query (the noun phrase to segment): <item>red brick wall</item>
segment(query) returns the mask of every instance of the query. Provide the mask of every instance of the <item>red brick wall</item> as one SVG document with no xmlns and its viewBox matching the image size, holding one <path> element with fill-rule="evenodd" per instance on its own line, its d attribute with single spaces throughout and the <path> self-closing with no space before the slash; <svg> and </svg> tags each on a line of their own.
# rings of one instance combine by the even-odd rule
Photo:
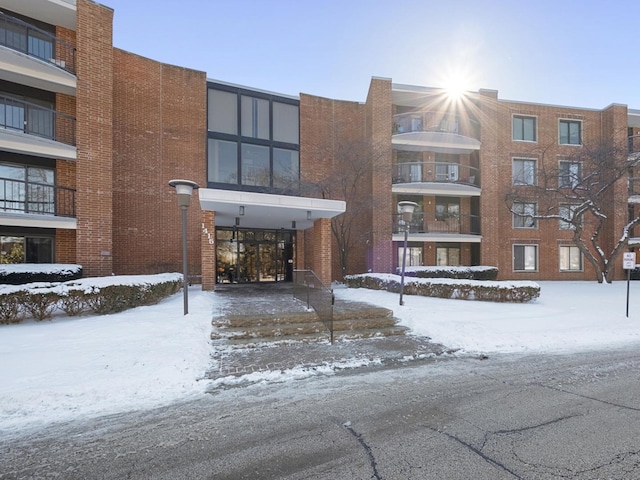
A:
<svg viewBox="0 0 640 480">
<path fill-rule="evenodd" d="M 601 111 L 557 106 L 501 101 L 496 101 L 495 92 L 483 92 L 481 101 L 482 143 L 480 157 L 482 182 L 481 213 L 482 231 L 481 264 L 498 266 L 501 279 L 564 280 L 595 279 L 591 264 L 584 262 L 584 272 L 559 272 L 559 245 L 572 245 L 572 230 L 560 230 L 558 220 L 541 220 L 536 229 L 513 229 L 512 216 L 505 203 L 506 195 L 512 187 L 512 158 L 517 157 L 535 158 L 538 162 L 538 171 L 548 167 L 557 169 L 558 161 L 573 154 L 579 147 L 558 144 L 558 119 L 577 119 L 582 121 L 584 143 L 594 143 L 613 136 L 617 127 L 625 125 L 627 112 L 618 111 L 611 116 L 611 127 L 607 127 Z M 513 272 L 512 248 L 513 244 L 534 244 L 539 246 L 539 267 L 537 272 Z M 511 127 L 513 114 L 537 116 L 538 142 L 513 142 Z M 622 200 L 614 216 L 619 227 L 622 217 L 626 216 L 626 194 L 622 185 L 615 193 Z M 618 228 L 618 234 L 611 230 L 609 234 L 619 235 L 622 229 Z M 617 128 L 624 133 L 625 128 Z"/>
<path fill-rule="evenodd" d="M 83 265 L 84 275 L 89 276 L 109 275 L 113 272 L 112 263 L 113 248 L 112 237 L 112 222 L 113 218 L 112 203 L 112 126 L 113 72 L 112 24 L 113 10 L 88 0 L 77 0 L 77 87 L 76 138 L 77 146 L 76 195 L 78 228 L 76 234 L 77 262 Z"/>
<path fill-rule="evenodd" d="M 70 264 L 76 264 L 76 230 L 58 229 L 56 230 L 55 247 L 55 263 Z"/>
<path fill-rule="evenodd" d="M 215 290 L 215 286 L 217 273 L 215 269 L 216 253 L 215 218 L 215 213 L 211 211 L 202 211 L 201 253 L 202 263 L 202 290 Z"/>
<path fill-rule="evenodd" d="M 113 140 L 114 160 L 114 271 L 119 274 L 182 271 L 182 243 L 181 214 L 174 189 L 168 186 L 168 181 L 175 178 L 191 180 L 206 188 L 206 78 L 205 73 L 164 64 L 114 48 L 114 136 Z M 202 220 L 197 191 L 194 192 L 188 212 L 188 261 L 190 274 L 201 274 L 201 242 Z"/>
</svg>

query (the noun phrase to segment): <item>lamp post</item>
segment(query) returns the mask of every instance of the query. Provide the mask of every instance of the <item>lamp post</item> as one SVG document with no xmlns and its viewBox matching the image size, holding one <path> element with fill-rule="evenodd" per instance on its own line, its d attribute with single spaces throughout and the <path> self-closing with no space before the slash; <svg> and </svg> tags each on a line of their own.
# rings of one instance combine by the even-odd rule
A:
<svg viewBox="0 0 640 480">
<path fill-rule="evenodd" d="M 410 223 L 415 209 L 418 205 L 417 203 L 409 201 L 402 201 L 398 203 L 398 212 L 400 215 L 399 224 L 404 232 L 404 242 L 402 262 L 401 279 L 400 292 L 399 305 L 404 305 L 403 297 L 404 283 L 405 279 L 406 257 L 408 239 L 408 235 L 410 227 Z"/>
<path fill-rule="evenodd" d="M 187 210 L 190 204 L 190 200 L 193 190 L 199 188 L 198 184 L 189 180 L 177 179 L 169 181 L 169 186 L 175 187 L 178 199 L 178 205 L 182 211 L 182 246 L 183 268 L 183 288 L 184 310 L 184 315 L 188 315 L 188 272 L 187 249 Z"/>
</svg>

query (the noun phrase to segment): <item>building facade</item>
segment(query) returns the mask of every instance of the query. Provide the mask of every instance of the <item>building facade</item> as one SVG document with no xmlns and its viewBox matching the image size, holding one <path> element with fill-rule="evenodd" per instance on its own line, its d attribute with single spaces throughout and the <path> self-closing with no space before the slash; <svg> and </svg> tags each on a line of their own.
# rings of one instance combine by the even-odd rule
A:
<svg viewBox="0 0 640 480">
<path fill-rule="evenodd" d="M 405 254 L 408 265 L 488 265 L 498 267 L 500 279 L 563 280 L 593 279 L 595 271 L 572 240 L 573 230 L 565 221 L 535 219 L 545 205 L 535 197 L 524 200 L 516 196 L 549 180 L 548 172 L 556 171 L 554 185 L 569 188 L 588 173 L 575 154 L 594 144 L 627 144 L 630 155 L 640 148 L 640 112 L 615 104 L 600 110 L 502 100 L 494 90 L 479 90 L 454 99 L 441 89 L 398 84 L 387 78 L 372 78 L 365 102 L 340 101 L 307 94 L 290 96 L 208 79 L 204 72 L 161 63 L 112 46 L 113 9 L 88 0 L 0 0 L 0 262 L 5 263 L 81 263 L 86 276 L 181 271 L 181 219 L 170 179 L 185 178 L 201 185 L 188 212 L 189 269 L 207 290 L 222 282 L 291 281 L 294 269 L 311 269 L 326 283 L 350 273 L 395 272 Z M 611 249 L 639 208 L 638 173 L 632 170 L 612 188 L 603 246 Z M 410 225 L 408 249 L 404 252 L 397 203 L 410 200 L 418 205 Z M 570 202 L 556 206 L 565 213 L 574 208 Z"/>
</svg>

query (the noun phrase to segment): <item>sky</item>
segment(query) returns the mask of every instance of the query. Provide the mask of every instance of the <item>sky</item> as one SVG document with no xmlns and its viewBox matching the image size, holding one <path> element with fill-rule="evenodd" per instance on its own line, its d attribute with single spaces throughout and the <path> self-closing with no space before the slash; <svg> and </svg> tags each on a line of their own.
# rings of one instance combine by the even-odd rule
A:
<svg viewBox="0 0 640 480">
<path fill-rule="evenodd" d="M 292 369 L 255 372 L 238 377 L 205 378 L 206 371 L 219 371 L 218 361 L 233 347 L 211 344 L 212 318 L 226 309 L 225 297 L 193 285 L 189 292 L 189 314 L 184 316 L 182 291 L 154 305 L 140 307 L 112 315 L 67 317 L 58 311 L 50 321 L 36 322 L 30 319 L 16 325 L 0 325 L 0 440 L 54 423 L 152 408 L 205 397 L 207 391 L 215 391 L 217 401 L 225 401 L 221 394 L 232 391 L 241 396 L 244 389 L 226 387 L 245 387 L 247 396 L 256 394 L 256 390 L 273 383 L 297 381 L 312 377 L 333 375 L 336 371 L 363 365 L 363 360 L 344 350 L 345 356 L 311 369 L 301 365 Z M 540 282 L 541 296 L 532 303 L 514 304 L 443 299 L 405 295 L 403 308 L 398 306 L 398 294 L 366 289 L 349 289 L 334 284 L 337 301 L 350 300 L 367 302 L 392 309 L 400 324 L 409 327 L 411 335 L 428 336 L 435 342 L 458 351 L 453 355 L 495 354 L 566 353 L 640 345 L 640 305 L 636 301 L 640 282 L 631 282 L 632 301 L 626 318 L 626 281 L 605 285 L 592 282 Z M 77 281 L 83 284 L 154 283 L 170 274 L 155 276 L 107 277 Z M 373 356 L 369 360 L 373 365 L 384 360 Z M 407 282 L 429 280 L 409 278 Z M 0 286 L 0 292 L 13 286 Z"/>
<path fill-rule="evenodd" d="M 474 92 L 481 88 L 496 90 L 501 99 L 601 109 L 613 103 L 627 104 L 631 108 L 640 108 L 637 85 L 640 63 L 636 52 L 640 3 L 630 0 L 521 0 L 222 0 L 99 0 L 114 10 L 113 46 L 153 59 L 206 72 L 209 78 L 294 96 L 303 93 L 344 100 L 364 102 L 371 77 L 391 78 L 394 83 L 446 88 L 454 83 Z"/>
</svg>

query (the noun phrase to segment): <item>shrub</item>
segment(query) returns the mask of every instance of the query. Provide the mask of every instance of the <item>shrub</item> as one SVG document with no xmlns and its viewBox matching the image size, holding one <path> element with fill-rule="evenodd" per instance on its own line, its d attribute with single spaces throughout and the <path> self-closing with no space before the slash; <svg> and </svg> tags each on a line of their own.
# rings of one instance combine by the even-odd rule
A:
<svg viewBox="0 0 640 480">
<path fill-rule="evenodd" d="M 427 278 L 440 278 L 457 279 L 480 280 L 486 280 L 495 281 L 499 272 L 497 267 L 484 266 L 466 267 L 442 266 L 444 267 L 411 267 L 404 275 L 408 277 Z"/>
<path fill-rule="evenodd" d="M 417 295 L 442 298 L 518 303 L 523 303 L 532 301 L 539 297 L 540 291 L 539 285 L 532 282 L 497 282 L 466 280 L 434 280 L 412 279 L 405 279 L 404 293 L 410 295 Z M 380 290 L 385 290 L 396 293 L 400 292 L 400 277 L 396 275 L 374 275 L 364 274 L 362 275 L 350 275 L 345 277 L 345 284 L 352 288 L 366 288 Z"/>
<path fill-rule="evenodd" d="M 76 316 L 89 308 L 87 302 L 84 292 L 76 290 L 71 290 L 60 296 L 58 305 L 69 316 Z"/>
<path fill-rule="evenodd" d="M 64 282 L 78 279 L 82 277 L 82 266 L 70 264 L 22 264 L 18 266 L 12 264 L 7 270 L 0 264 L 0 284 L 19 285 L 40 282 Z"/>
<path fill-rule="evenodd" d="M 56 307 L 59 298 L 57 293 L 52 292 L 29 292 L 24 295 L 24 307 L 36 320 L 41 321 L 51 317 L 53 311 Z"/>
<path fill-rule="evenodd" d="M 24 317 L 24 311 L 23 307 L 24 301 L 23 296 L 24 296 L 23 292 L 14 292 L 16 293 L 0 294 L 0 324 L 13 324 L 21 322 Z"/>
</svg>

